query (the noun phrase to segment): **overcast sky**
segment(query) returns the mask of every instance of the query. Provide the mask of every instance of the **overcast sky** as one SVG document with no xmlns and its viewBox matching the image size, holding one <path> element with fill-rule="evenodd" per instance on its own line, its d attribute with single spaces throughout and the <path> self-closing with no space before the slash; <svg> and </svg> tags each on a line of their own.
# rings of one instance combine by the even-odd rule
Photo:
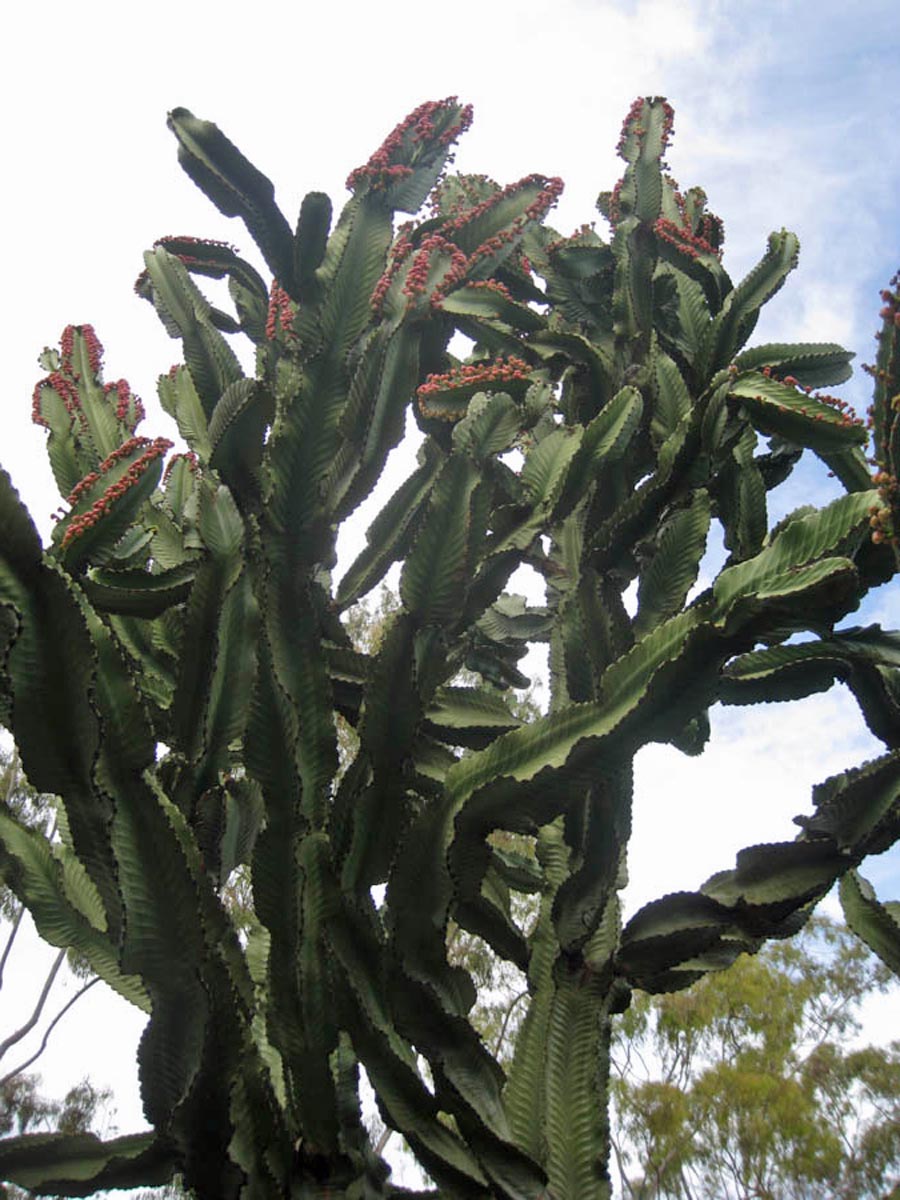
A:
<svg viewBox="0 0 900 1200">
<path fill-rule="evenodd" d="M 765 312 L 753 340 L 837 340 L 870 362 L 880 289 L 900 265 L 900 129 L 896 68 L 900 53 L 900 18 L 895 0 L 753 0 L 646 0 L 457 0 L 450 6 L 415 1 L 244 4 L 159 0 L 152 4 L 36 2 L 7 17 L 0 62 L 6 184 L 3 190 L 3 381 L 0 456 L 45 534 L 58 501 L 29 409 L 38 353 L 69 323 L 92 322 L 106 349 L 106 379 L 126 377 L 147 402 L 179 350 L 131 288 L 145 250 L 159 235 L 178 233 L 224 238 L 248 250 L 244 227 L 220 216 L 180 170 L 164 116 L 178 105 L 217 123 L 274 182 L 279 202 L 291 223 L 307 190 L 326 190 L 339 206 L 345 179 L 404 114 L 423 100 L 454 94 L 475 105 L 475 124 L 459 146 L 456 167 L 510 181 L 532 171 L 564 177 L 567 192 L 550 222 L 563 233 L 595 218 L 594 201 L 620 174 L 614 150 L 623 116 L 636 94 L 666 94 L 677 110 L 670 168 L 685 187 L 701 183 L 727 228 L 725 264 L 737 279 L 761 256 L 769 231 L 787 226 L 801 237 L 801 266 Z M 838 688 L 805 704 L 714 715 L 714 734 L 707 756 L 691 761 L 666 748 L 651 748 L 640 758 L 629 908 L 672 889 L 695 887 L 745 844 L 793 837 L 792 816 L 809 808 L 809 785 L 879 750 Z M 103 1002 L 99 987 L 68 1017 L 42 1067 L 49 1085 L 60 1090 L 86 1073 L 115 1085 L 120 1131 L 135 1129 L 141 1119 L 132 1063 L 140 1021 L 115 997 Z M 895 853 L 867 865 L 866 872 L 884 896 L 900 897 L 900 859 Z M 830 495 L 821 471 L 801 473 L 784 503 L 789 507 Z M 900 626 L 896 584 L 866 608 L 862 618 Z M 844 391 L 862 412 L 868 403 L 867 379 L 860 372 Z M 146 433 L 171 432 L 150 403 Z M 7 1030 L 14 1016 L 6 988 L 0 1009 L 0 1029 Z"/>
</svg>

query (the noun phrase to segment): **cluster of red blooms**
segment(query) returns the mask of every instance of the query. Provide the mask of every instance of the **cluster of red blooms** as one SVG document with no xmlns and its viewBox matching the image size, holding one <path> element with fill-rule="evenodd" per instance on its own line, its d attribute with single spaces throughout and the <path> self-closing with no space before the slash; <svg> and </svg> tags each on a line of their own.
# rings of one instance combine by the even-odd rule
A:
<svg viewBox="0 0 900 1200">
<path fill-rule="evenodd" d="M 440 234 L 433 234 L 426 238 L 416 252 L 403 287 L 403 294 L 412 301 L 423 292 L 427 282 L 431 255 L 435 250 L 449 253 L 451 258 L 450 268 L 433 291 L 431 303 L 434 308 L 440 308 L 443 298 L 465 282 L 479 262 L 496 255 L 506 246 L 517 239 L 528 222 L 541 219 L 557 200 L 563 189 L 563 180 L 533 174 L 494 192 L 491 196 L 475 205 L 457 211 L 445 224 Z M 511 225 L 488 238 L 468 256 L 455 244 L 454 236 L 509 196 L 538 183 L 542 185 L 536 197 Z M 400 232 L 391 251 L 388 265 L 373 291 L 370 303 L 375 313 L 380 312 L 386 295 L 400 268 L 412 252 L 410 236 L 411 225 L 406 225 Z M 503 286 L 492 280 L 482 280 L 484 284 L 498 288 Z M 523 257 L 524 270 L 530 270 L 531 265 Z"/>
<path fill-rule="evenodd" d="M 441 179 L 432 190 L 429 199 L 431 217 L 450 216 L 468 211 L 479 203 L 484 188 L 499 190 L 498 186 L 489 176 L 482 174 L 473 174 L 462 176 L 456 176 L 451 180 Z"/>
<path fill-rule="evenodd" d="M 814 401 L 832 408 L 841 416 L 837 424 L 842 427 L 862 427 L 866 424 L 856 413 L 852 406 L 846 400 L 823 393 L 816 392 L 810 387 L 802 387 L 797 379 L 791 375 L 787 375 L 782 378 L 773 373 L 771 366 L 764 366 L 761 373 L 766 377 L 770 378 L 801 391 L 810 397 Z M 811 415 L 817 422 L 827 419 L 822 413 L 809 413 L 805 406 L 800 406 L 798 411 L 805 416 Z"/>
<path fill-rule="evenodd" d="M 479 205 L 454 218 L 444 230 L 450 236 L 470 222 L 519 189 L 542 181 L 544 185 L 534 200 L 511 225 L 488 238 L 469 255 L 466 273 L 471 274 L 481 260 L 492 258 L 501 252 L 504 247 L 517 240 L 529 221 L 539 221 L 557 201 L 564 187 L 563 181 L 557 177 L 547 179 L 538 175 L 531 175 L 507 187 Z"/>
<path fill-rule="evenodd" d="M 620 157 L 626 158 L 625 149 L 629 135 L 634 134 L 640 143 L 646 134 L 646 128 L 640 123 L 644 114 L 644 105 L 653 102 L 642 97 L 638 97 L 634 100 L 624 121 L 617 147 L 617 151 Z M 663 100 L 663 126 L 661 144 L 664 152 L 673 133 L 674 111 L 672 107 L 667 101 Z"/>
<path fill-rule="evenodd" d="M 75 332 L 80 332 L 87 349 L 89 362 L 92 372 L 96 375 L 100 373 L 103 351 L 103 347 L 96 335 L 92 325 L 88 324 L 79 327 L 68 325 L 63 331 L 60 342 L 62 366 L 64 370 L 68 369 L 76 380 L 79 374 L 71 371 L 74 348 L 74 338 Z"/>
<path fill-rule="evenodd" d="M 46 386 L 56 392 L 73 421 L 78 420 L 83 426 L 87 426 L 87 419 L 81 407 L 77 386 L 81 374 L 73 368 L 75 332 L 80 332 L 85 344 L 92 373 L 96 376 L 100 374 L 103 348 L 91 325 L 76 326 L 68 325 L 63 331 L 60 341 L 60 370 L 54 371 L 35 385 L 32 396 L 32 422 L 49 429 L 49 423 L 42 413 L 41 392 Z"/>
<path fill-rule="evenodd" d="M 383 305 L 385 295 L 403 263 L 408 257 L 412 250 L 412 244 L 409 233 L 412 227 L 412 222 L 405 224 L 398 230 L 398 234 L 389 253 L 388 266 L 379 279 L 370 299 L 371 307 L 376 314 L 380 313 Z"/>
<path fill-rule="evenodd" d="M 896 291 L 886 289 L 881 292 L 881 299 L 884 305 L 879 314 L 882 318 L 891 322 L 895 327 L 900 328 L 900 294 Z M 900 289 L 900 272 L 891 279 L 890 289 Z"/>
<path fill-rule="evenodd" d="M 869 510 L 870 516 L 871 539 L 876 545 L 886 541 L 895 546 L 899 543 L 893 520 L 893 511 L 897 506 L 900 495 L 900 484 L 895 476 L 884 470 L 879 470 L 873 476 L 873 484 L 878 488 L 881 504 L 872 505 Z"/>
<path fill-rule="evenodd" d="M 108 395 L 115 392 L 117 400 L 116 407 L 116 417 L 118 421 L 124 422 L 128 419 L 129 408 L 132 404 L 134 416 L 130 423 L 132 432 L 145 416 L 143 403 L 139 397 L 131 393 L 129 384 L 125 379 L 120 380 L 104 385 L 104 392 Z"/>
<path fill-rule="evenodd" d="M 409 176 L 412 172 L 412 167 L 394 161 L 407 139 L 415 146 L 435 137 L 436 119 L 450 113 L 457 107 L 457 97 L 453 96 L 441 101 L 428 101 L 419 106 L 397 125 L 364 165 L 357 168 L 348 176 L 346 183 L 347 189 L 354 190 L 364 181 L 368 181 L 372 187 L 384 188 L 399 179 Z M 458 119 L 437 136 L 437 145 L 446 146 L 454 142 L 471 124 L 473 116 L 472 105 L 467 105 L 462 108 Z"/>
<path fill-rule="evenodd" d="M 120 478 L 110 485 L 86 512 L 72 518 L 60 544 L 63 549 L 97 523 L 108 512 L 115 502 L 128 492 L 139 480 L 145 469 L 157 458 L 163 455 L 173 444 L 165 438 L 157 438 L 151 442 L 145 438 L 132 438 L 101 463 L 97 473 L 87 476 L 74 490 L 69 499 L 70 504 L 98 480 L 118 460 L 143 445 L 148 448 L 131 465 Z"/>
<path fill-rule="evenodd" d="M 279 327 L 286 333 L 291 333 L 294 311 L 289 295 L 279 284 L 277 280 L 273 280 L 270 293 L 265 332 L 268 339 L 273 341 Z"/>
<path fill-rule="evenodd" d="M 414 303 L 417 297 L 423 294 L 426 288 L 431 267 L 433 253 L 445 253 L 450 259 L 448 270 L 432 295 L 431 301 L 432 307 L 439 307 L 441 297 L 458 285 L 464 276 L 468 261 L 466 255 L 450 242 L 438 234 L 434 234 L 423 240 L 413 259 L 406 276 L 402 292 L 410 301 L 410 306 Z"/>
<path fill-rule="evenodd" d="M 539 174 L 531 174 L 515 182 L 507 185 L 473 207 L 465 208 L 448 221 L 443 231 L 446 235 L 452 237 L 453 233 L 464 228 L 509 197 L 524 189 L 538 184 L 542 185 L 537 196 L 513 225 L 520 226 L 528 221 L 541 219 L 557 201 L 563 190 L 564 186 L 562 179 L 558 177 L 547 178 Z"/>
<path fill-rule="evenodd" d="M 594 233 L 594 223 L 585 223 L 574 231 L 569 237 L 562 237 L 547 244 L 546 251 L 550 256 L 562 249 L 575 245 L 596 244 L 592 237 Z"/>
<path fill-rule="evenodd" d="M 659 238 L 674 246 L 681 253 L 694 260 L 706 255 L 721 259 L 722 251 L 714 246 L 708 238 L 693 233 L 688 222 L 680 226 L 673 221 L 660 217 L 654 224 L 654 231 Z M 704 217 L 705 232 L 712 233 L 712 222 L 717 219 L 706 213 Z"/>
<path fill-rule="evenodd" d="M 463 413 L 437 411 L 427 408 L 428 397 L 435 394 L 466 390 L 467 394 L 474 387 L 486 386 L 490 388 L 513 381 L 529 381 L 529 368 L 526 361 L 511 355 L 505 359 L 501 357 L 491 361 L 463 365 L 443 374 L 429 374 L 424 382 L 417 390 L 417 398 L 420 411 L 425 415 L 450 421 L 458 419 Z"/>
<path fill-rule="evenodd" d="M 76 385 L 58 371 L 54 371 L 35 385 L 32 396 L 32 422 L 50 429 L 50 423 L 42 414 L 41 395 L 44 388 L 50 388 L 58 394 L 70 416 L 74 420 L 78 419 L 86 427 L 87 419 L 81 407 Z"/>
<path fill-rule="evenodd" d="M 514 299 L 505 284 L 498 280 L 492 278 L 489 279 L 470 282 L 468 286 L 472 288 L 494 292 L 510 302 Z"/>
<path fill-rule="evenodd" d="M 172 456 L 167 463 L 163 475 L 163 484 L 167 481 L 177 461 L 184 461 L 192 474 L 196 474 L 199 465 L 197 456 L 194 451 L 187 451 Z"/>
</svg>

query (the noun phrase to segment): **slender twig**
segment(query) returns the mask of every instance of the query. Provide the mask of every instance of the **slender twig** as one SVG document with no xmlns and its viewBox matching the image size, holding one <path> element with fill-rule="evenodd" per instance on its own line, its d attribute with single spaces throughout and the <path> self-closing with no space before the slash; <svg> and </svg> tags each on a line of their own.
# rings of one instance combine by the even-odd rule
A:
<svg viewBox="0 0 900 1200">
<path fill-rule="evenodd" d="M 15 918 L 0 961 L 0 989 L 2 989 L 3 983 L 3 976 L 7 961 L 14 941 L 21 925 L 24 915 L 24 905 L 20 905 Z"/>
<path fill-rule="evenodd" d="M 25 1024 L 11 1034 L 0 1045 L 0 1060 L 4 1056 L 8 1049 L 27 1035 L 39 1020 L 53 983 L 66 955 L 66 949 L 61 949 L 58 954 L 48 974 L 43 987 L 32 1014 Z"/>
<path fill-rule="evenodd" d="M 375 1146 L 375 1154 L 380 1156 L 384 1150 L 394 1131 L 394 1130 L 387 1126 L 385 1126 Z"/>
<path fill-rule="evenodd" d="M 99 977 L 95 976 L 82 986 L 67 1002 L 59 1011 L 46 1028 L 39 1048 L 25 1061 L 0 1079 L 0 1088 L 8 1082 L 33 1064 L 45 1050 L 52 1032 L 64 1015 L 87 990 L 99 981 Z"/>
<path fill-rule="evenodd" d="M 500 1048 L 503 1042 L 508 1024 L 512 1013 L 515 1007 L 521 999 L 528 995 L 528 990 L 526 989 L 515 996 L 511 1001 L 507 1008 L 504 1019 L 493 1049 L 493 1054 L 495 1058 L 499 1055 Z"/>
</svg>

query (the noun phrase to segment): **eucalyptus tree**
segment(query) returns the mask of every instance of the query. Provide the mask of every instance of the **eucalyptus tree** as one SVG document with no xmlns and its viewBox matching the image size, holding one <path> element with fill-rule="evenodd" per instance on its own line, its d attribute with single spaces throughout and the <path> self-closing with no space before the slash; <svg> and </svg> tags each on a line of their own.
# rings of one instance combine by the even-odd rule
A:
<svg viewBox="0 0 900 1200">
<path fill-rule="evenodd" d="M 620 1178 L 620 1194 L 627 1199 L 766 1196 L 786 1200 L 884 1197 L 900 1184 L 900 1040 L 879 1046 L 862 1044 L 859 1011 L 864 1000 L 893 981 L 893 975 L 844 927 L 817 916 L 793 939 L 769 942 L 756 956 L 744 955 L 727 970 L 708 974 L 687 990 L 663 995 L 638 995 L 616 1027 L 613 1055 L 614 1155 Z"/>
<path fill-rule="evenodd" d="M 472 117 L 454 98 L 419 106 L 347 180 L 351 195 L 336 223 L 325 195 L 308 194 L 293 226 L 275 204 L 273 186 L 216 127 L 179 108 L 168 117 L 184 169 L 224 214 L 241 218 L 263 257 L 264 274 L 224 243 L 167 236 L 148 252 L 137 286 L 184 353 L 158 387 L 187 449 L 136 434 L 143 409 L 125 381 L 103 382 L 100 344 L 90 326 L 67 328 L 32 399 L 64 504 L 46 548 L 6 475 L 0 488 L 0 704 L 33 785 L 61 797 L 62 843 L 55 847 L 0 812 L 3 874 L 51 944 L 73 946 L 112 987 L 149 1014 L 137 1059 L 148 1131 L 103 1142 L 88 1135 L 8 1139 L 0 1148 L 0 1172 L 35 1191 L 72 1195 L 181 1177 L 199 1197 L 400 1196 L 360 1116 L 360 1072 L 365 1069 L 386 1126 L 401 1132 L 435 1186 L 426 1196 L 573 1200 L 609 1196 L 609 1028 L 634 989 L 675 991 L 769 939 L 795 933 L 833 882 L 897 838 L 900 773 L 896 634 L 840 625 L 868 591 L 896 573 L 898 292 L 888 292 L 871 422 L 878 472 L 869 469 L 866 425 L 821 389 L 847 379 L 851 354 L 834 344 L 748 346 L 760 309 L 797 263 L 797 237 L 773 232 L 758 265 L 735 286 L 721 263 L 723 230 L 698 187 L 682 192 L 663 167 L 673 113 L 661 98 L 636 100 L 621 131 L 622 180 L 599 200 L 611 239 L 587 226 L 565 238 L 544 223 L 563 184 L 536 174 L 502 188 L 486 177 L 446 174 L 452 146 Z M 708 735 L 708 705 L 802 697 L 846 680 L 886 753 L 819 786 L 796 841 L 751 847 L 707 882 L 619 919 L 632 809 L 632 758 L 650 740 L 699 754 Z M 528 976 L 528 1002 L 506 1070 L 472 1027 L 475 986 L 447 943 L 457 926 Z M 380 477 L 410 413 L 422 436 L 416 464 L 369 526 L 365 546 L 336 583 L 336 538 Z M 843 489 L 830 505 L 797 511 L 769 529 L 766 499 L 808 450 L 825 462 Z M 400 607 L 369 654 L 355 649 L 340 617 L 399 563 Z M 511 708 L 508 690 L 528 683 L 518 663 L 534 642 L 549 646 L 549 712 L 524 721 Z M 223 897 L 235 871 L 248 869 L 253 919 L 236 924 Z M 523 563 L 544 579 L 546 603 L 533 605 L 507 587 Z M 716 521 L 729 557 L 708 587 L 697 578 Z M 336 716 L 354 726 L 359 747 L 341 768 Z M 255 347 L 255 374 L 246 376 L 229 340 L 240 335 Z M 227 280 L 231 312 L 204 297 L 204 278 Z M 869 896 L 887 943 L 897 941 L 893 912 Z M 539 915 L 523 929 L 515 896 L 535 895 Z M 463 362 L 452 353 L 460 332 L 473 347 Z"/>
</svg>

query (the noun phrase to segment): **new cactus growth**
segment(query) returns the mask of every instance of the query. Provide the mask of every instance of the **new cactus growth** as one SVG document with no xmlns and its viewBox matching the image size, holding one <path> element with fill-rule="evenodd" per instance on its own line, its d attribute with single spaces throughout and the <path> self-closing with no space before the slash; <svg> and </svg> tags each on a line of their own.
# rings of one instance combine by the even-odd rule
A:
<svg viewBox="0 0 900 1200">
<path fill-rule="evenodd" d="M 183 167 L 225 215 L 241 217 L 270 271 L 265 280 L 229 244 L 167 236 L 148 252 L 137 286 L 184 352 L 158 389 L 185 445 L 164 464 L 168 443 L 137 434 L 143 410 L 125 383 L 104 384 L 99 344 L 88 326 L 66 331 L 33 400 L 65 507 L 46 549 L 6 475 L 0 475 L 0 719 L 12 731 L 32 785 L 62 798 L 64 837 L 52 847 L 0 808 L 0 868 L 48 941 L 75 947 L 113 988 L 149 1014 L 137 1061 L 149 1132 L 104 1142 L 90 1135 L 8 1138 L 0 1144 L 0 1174 L 42 1195 L 161 1183 L 177 1172 L 200 1198 L 401 1196 L 359 1115 L 360 1066 L 373 1085 L 382 1119 L 409 1143 L 442 1198 L 597 1200 L 609 1196 L 607 1098 L 610 1025 L 635 988 L 672 991 L 797 928 L 838 878 L 859 930 L 897 959 L 897 922 L 853 870 L 900 835 L 900 714 L 896 634 L 840 624 L 898 565 L 897 291 L 887 292 L 871 417 L 876 473 L 866 459 L 868 430 L 822 389 L 847 379 L 851 355 L 835 344 L 748 345 L 761 307 L 796 265 L 798 239 L 779 230 L 748 277 L 734 285 L 722 262 L 723 229 L 698 188 L 682 193 L 663 167 L 673 110 L 659 97 L 634 101 L 620 139 L 624 177 L 599 203 L 612 228 L 607 242 L 590 225 L 565 238 L 544 223 L 562 184 L 535 174 L 505 188 L 484 177 L 445 175 L 451 148 L 472 114 L 453 98 L 419 106 L 348 179 L 351 196 L 334 226 L 327 196 L 307 195 L 295 227 L 276 207 L 272 185 L 216 127 L 178 108 L 169 117 Z M 819 786 L 796 841 L 750 847 L 694 891 L 659 898 L 622 926 L 619 898 L 631 825 L 633 755 L 651 740 L 702 752 L 709 704 L 801 698 L 838 680 L 847 682 L 886 753 Z M 530 1000 L 507 1072 L 472 1027 L 473 981 L 447 954 L 451 920 L 527 973 Z M 334 584 L 337 533 L 378 481 L 411 409 L 423 433 L 417 464 L 370 526 L 365 547 Z M 845 486 L 841 498 L 768 527 L 767 497 L 807 450 L 820 457 Z M 370 654 L 355 650 L 340 617 L 400 563 L 400 607 Z M 549 643 L 550 711 L 524 725 L 509 709 L 509 688 L 527 683 L 518 664 L 532 642 Z M 714 521 L 722 527 L 729 557 L 710 587 L 689 602 Z M 253 882 L 249 931 L 239 928 L 222 891 L 240 866 Z M 506 589 L 522 563 L 544 577 L 545 603 L 529 604 Z M 519 928 L 510 894 L 536 891 L 541 906 L 533 929 Z M 227 280 L 235 311 L 215 309 L 200 288 L 204 275 Z M 356 728 L 358 750 L 339 766 L 336 715 Z M 252 341 L 257 371 L 247 378 L 228 339 Z M 499 849 L 496 832 L 522 836 L 522 853 Z M 458 331 L 473 343 L 466 361 L 453 356 Z M 623 598 L 637 580 L 637 611 Z"/>
</svg>

